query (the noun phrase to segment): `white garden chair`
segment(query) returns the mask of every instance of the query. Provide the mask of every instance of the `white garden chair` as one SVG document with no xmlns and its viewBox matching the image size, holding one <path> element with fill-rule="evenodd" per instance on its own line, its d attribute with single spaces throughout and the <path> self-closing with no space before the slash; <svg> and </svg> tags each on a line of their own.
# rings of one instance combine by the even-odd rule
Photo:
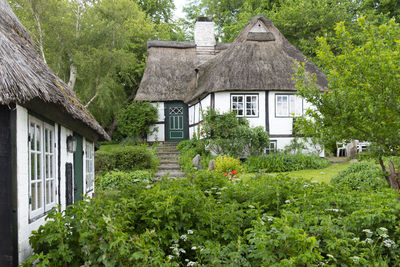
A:
<svg viewBox="0 0 400 267">
<path fill-rule="evenodd" d="M 337 150 L 337 158 L 338 156 L 339 158 L 342 153 L 341 153 L 343 150 L 343 156 L 346 156 L 347 154 L 346 144 L 343 142 L 336 142 Z"/>
</svg>

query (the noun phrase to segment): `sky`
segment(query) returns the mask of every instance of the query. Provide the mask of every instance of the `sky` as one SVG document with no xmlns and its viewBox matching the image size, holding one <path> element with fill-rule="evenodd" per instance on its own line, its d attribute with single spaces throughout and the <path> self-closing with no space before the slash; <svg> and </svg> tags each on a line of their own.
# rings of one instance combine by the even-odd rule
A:
<svg viewBox="0 0 400 267">
<path fill-rule="evenodd" d="M 183 9 L 184 6 L 187 1 L 188 0 L 174 0 L 174 3 L 176 8 L 174 16 L 176 18 L 184 18 L 184 14 L 182 9 Z"/>
</svg>

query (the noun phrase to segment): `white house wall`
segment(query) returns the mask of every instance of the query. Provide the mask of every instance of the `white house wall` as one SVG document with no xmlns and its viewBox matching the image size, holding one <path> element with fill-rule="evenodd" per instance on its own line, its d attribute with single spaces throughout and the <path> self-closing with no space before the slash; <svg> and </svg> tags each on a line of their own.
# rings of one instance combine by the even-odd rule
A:
<svg viewBox="0 0 400 267">
<path fill-rule="evenodd" d="M 164 142 L 165 140 L 165 119 L 164 102 L 154 102 L 150 104 L 154 105 L 153 106 L 157 107 L 158 113 L 158 123 L 149 127 L 152 132 L 156 127 L 158 130 L 147 136 L 147 141 L 152 142 L 159 141 Z"/>
<path fill-rule="evenodd" d="M 245 117 L 247 118 L 249 122 L 251 127 L 263 126 L 265 130 L 265 126 L 266 122 L 265 101 L 265 92 L 263 91 L 233 91 L 229 92 L 219 92 L 215 93 L 215 109 L 221 113 L 223 113 L 230 112 L 231 108 L 231 94 L 258 94 L 259 117 Z"/>
<path fill-rule="evenodd" d="M 16 119 L 17 129 L 16 135 L 17 149 L 17 178 L 18 208 L 17 212 L 18 222 L 18 253 L 19 263 L 25 261 L 31 255 L 32 250 L 29 244 L 29 239 L 32 231 L 36 230 L 45 223 L 46 214 L 30 221 L 29 216 L 29 177 L 28 168 L 29 164 L 28 133 L 29 117 L 28 110 L 21 106 L 17 105 Z M 62 210 L 66 209 L 66 186 L 65 167 L 66 163 L 73 163 L 73 153 L 67 152 L 66 142 L 68 135 L 73 135 L 73 131 L 55 123 L 54 135 L 56 146 L 55 152 L 56 176 L 56 204 L 60 204 Z M 86 192 L 86 161 L 84 157 L 83 162 L 83 192 Z M 61 153 L 60 158 L 61 163 L 60 168 L 61 180 L 60 185 L 58 178 L 58 147 L 59 143 Z M 84 138 L 83 145 L 83 150 L 87 142 L 93 146 L 93 142 Z M 61 126 L 61 138 L 60 143 L 58 140 L 58 131 Z M 94 190 L 88 193 L 89 197 L 93 194 Z M 61 190 L 58 193 L 58 184 Z"/>
<path fill-rule="evenodd" d="M 197 134 L 200 130 L 200 124 L 199 124 L 202 120 L 202 112 L 208 109 L 210 109 L 211 103 L 211 97 L 212 96 L 208 95 L 200 101 L 199 102 L 195 102 L 190 105 L 189 106 L 189 136 L 190 140 L 192 138 L 194 133 L 196 133 Z"/>
</svg>

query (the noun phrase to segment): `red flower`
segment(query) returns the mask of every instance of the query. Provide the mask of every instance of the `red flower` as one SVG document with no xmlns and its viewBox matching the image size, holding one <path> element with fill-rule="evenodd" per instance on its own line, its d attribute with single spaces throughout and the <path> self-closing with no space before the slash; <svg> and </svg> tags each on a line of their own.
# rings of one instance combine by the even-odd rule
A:
<svg viewBox="0 0 400 267">
<path fill-rule="evenodd" d="M 227 173 L 223 173 L 224 176 L 227 176 Z"/>
<path fill-rule="evenodd" d="M 201 132 L 201 136 L 202 135 L 205 133 Z"/>
<path fill-rule="evenodd" d="M 212 126 L 212 130 L 216 129 L 214 128 L 216 127 Z"/>
<path fill-rule="evenodd" d="M 203 122 L 198 123 L 201 125 L 202 123 Z"/>
<path fill-rule="evenodd" d="M 237 172 L 238 171 L 234 170 L 232 172 L 233 175 L 237 174 Z"/>
</svg>

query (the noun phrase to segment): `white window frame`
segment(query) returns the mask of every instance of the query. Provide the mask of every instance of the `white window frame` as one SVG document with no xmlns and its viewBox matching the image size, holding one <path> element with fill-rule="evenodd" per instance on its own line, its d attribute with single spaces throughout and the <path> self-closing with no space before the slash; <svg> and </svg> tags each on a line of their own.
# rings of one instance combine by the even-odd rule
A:
<svg viewBox="0 0 400 267">
<path fill-rule="evenodd" d="M 29 184 L 29 218 L 32 219 L 42 215 L 47 212 L 57 204 L 57 191 L 56 166 L 55 127 L 33 116 L 29 116 L 29 121 L 28 125 L 29 133 L 29 141 L 28 146 L 29 156 L 28 162 Z M 34 133 L 32 130 L 32 125 L 34 129 Z M 33 154 L 35 158 L 31 158 Z M 33 166 L 32 164 L 32 160 L 34 160 Z"/>
<path fill-rule="evenodd" d="M 267 154 L 271 154 L 277 152 L 277 140 L 270 140 L 270 143 L 267 149 L 266 148 L 266 152 Z"/>
<path fill-rule="evenodd" d="M 93 142 L 85 141 L 85 171 L 86 169 L 85 176 L 86 192 L 89 192 L 94 190 L 95 171 L 94 170 L 94 146 Z"/>
<path fill-rule="evenodd" d="M 303 115 L 303 99 L 300 97 L 294 94 L 275 94 L 275 116 L 278 117 L 298 117 Z"/>
<path fill-rule="evenodd" d="M 259 95 L 257 94 L 231 94 L 230 99 L 230 109 L 235 112 L 237 117 L 258 117 L 259 115 Z M 249 116 L 248 112 L 252 113 L 253 109 L 254 110 L 254 114 L 250 114 Z M 239 101 L 239 98 L 243 99 L 241 100 L 243 101 Z M 242 110 L 242 114 L 238 114 L 241 112 Z M 249 100 L 248 98 L 250 98 L 250 102 Z"/>
</svg>

